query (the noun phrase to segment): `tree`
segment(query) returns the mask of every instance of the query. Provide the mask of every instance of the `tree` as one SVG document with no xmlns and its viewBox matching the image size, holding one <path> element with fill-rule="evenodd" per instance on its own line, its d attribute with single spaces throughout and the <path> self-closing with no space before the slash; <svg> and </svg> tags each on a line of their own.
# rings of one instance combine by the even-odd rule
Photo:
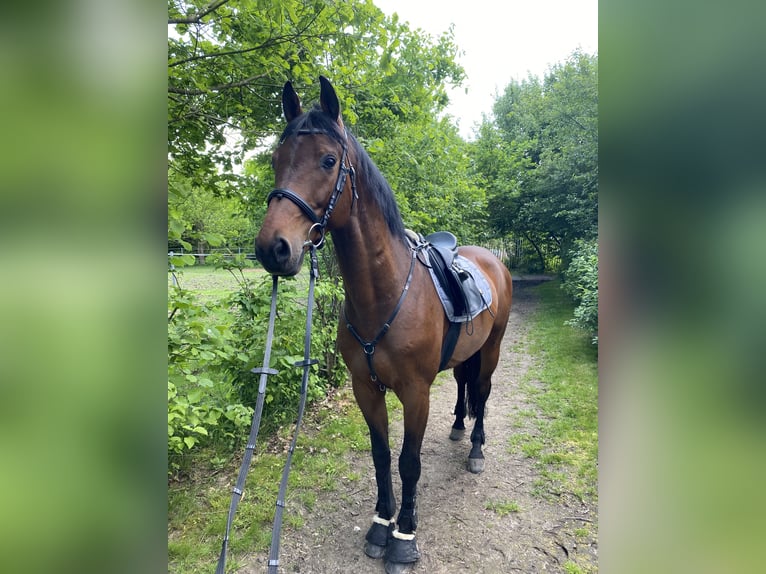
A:
<svg viewBox="0 0 766 574">
<path fill-rule="evenodd" d="M 487 182 L 489 208 L 494 226 L 503 233 L 511 232 L 526 237 L 541 254 L 544 249 L 554 250 L 566 263 L 575 240 L 593 238 L 597 235 L 598 151 L 598 58 L 576 51 L 566 62 L 553 66 L 542 81 L 533 76 L 522 82 L 512 81 L 494 103 L 492 120 L 485 119 L 476 146 L 477 168 Z"/>
<path fill-rule="evenodd" d="M 170 229 L 173 221 L 182 227 L 179 238 L 195 245 L 199 262 L 204 264 L 208 245 L 224 245 L 233 246 L 254 241 L 254 230 L 252 220 L 245 215 L 240 199 L 232 197 L 220 197 L 207 188 L 195 186 L 180 176 L 172 173 L 169 177 L 169 209 Z"/>
<path fill-rule="evenodd" d="M 454 61 L 457 51 L 450 31 L 436 40 L 387 17 L 371 3 L 360 0 L 219 0 L 212 2 L 169 0 L 168 83 L 168 146 L 171 168 L 196 184 L 227 193 L 242 185 L 242 177 L 232 173 L 234 167 L 244 161 L 244 150 L 268 148 L 281 123 L 281 88 L 289 78 L 303 94 L 314 95 L 319 74 L 330 77 L 338 92 L 347 122 L 353 126 L 360 120 L 368 131 L 360 136 L 382 137 L 395 121 L 408 121 L 435 114 L 447 104 L 446 84 L 462 82 L 463 70 Z"/>
<path fill-rule="evenodd" d="M 486 204 L 484 193 L 474 182 L 467 148 L 449 118 L 440 117 L 448 103 L 447 88 L 463 81 L 465 71 L 455 62 L 458 54 L 451 28 L 436 38 L 400 22 L 396 16 L 387 17 L 370 2 L 318 0 L 227 1 L 210 4 L 170 1 L 169 22 L 173 30 L 169 37 L 168 140 L 171 173 L 195 189 L 207 188 L 217 195 L 238 196 L 251 220 L 260 222 L 265 208 L 264 199 L 274 183 L 269 160 L 275 134 L 281 130 L 281 91 L 285 80 L 290 79 L 301 93 L 306 108 L 318 93 L 317 75 L 330 76 L 339 96 L 346 125 L 358 137 L 395 189 L 407 224 L 424 233 L 446 227 L 465 240 L 479 236 Z M 245 149 L 259 150 L 245 161 Z M 242 170 L 233 169 L 239 161 L 245 163 Z M 178 213 L 186 228 L 191 223 Z"/>
<path fill-rule="evenodd" d="M 447 119 L 436 120 L 429 117 L 413 123 L 398 124 L 386 140 L 378 138 L 370 142 L 366 148 L 394 190 L 406 226 L 424 234 L 443 229 L 454 231 L 461 243 L 476 242 L 486 233 L 486 197 L 483 189 L 478 186 L 473 175 L 468 143 L 460 138 L 457 128 Z"/>
</svg>

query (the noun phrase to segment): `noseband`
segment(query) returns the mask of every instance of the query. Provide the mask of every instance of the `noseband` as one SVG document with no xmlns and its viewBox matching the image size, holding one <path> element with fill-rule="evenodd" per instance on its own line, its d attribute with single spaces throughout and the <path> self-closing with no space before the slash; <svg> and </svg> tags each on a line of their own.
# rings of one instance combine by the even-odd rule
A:
<svg viewBox="0 0 766 574">
<path fill-rule="evenodd" d="M 312 207 L 298 193 L 286 188 L 274 188 L 267 197 L 267 206 L 274 197 L 288 199 L 298 206 L 313 224 L 309 230 L 306 244 L 318 249 L 323 246 L 327 224 L 339 198 L 345 186 L 347 175 L 351 176 L 351 186 L 353 195 L 352 202 L 358 198 L 355 181 L 355 171 L 348 161 L 347 146 L 348 137 L 346 133 L 346 141 L 341 143 L 342 147 L 342 152 L 337 179 L 322 217 L 318 217 Z M 322 130 L 314 129 L 303 129 L 297 131 L 297 136 L 304 135 L 325 135 L 330 137 L 328 133 Z M 311 240 L 311 236 L 316 231 L 320 235 L 316 242 Z M 281 140 L 280 145 L 285 141 Z"/>
</svg>

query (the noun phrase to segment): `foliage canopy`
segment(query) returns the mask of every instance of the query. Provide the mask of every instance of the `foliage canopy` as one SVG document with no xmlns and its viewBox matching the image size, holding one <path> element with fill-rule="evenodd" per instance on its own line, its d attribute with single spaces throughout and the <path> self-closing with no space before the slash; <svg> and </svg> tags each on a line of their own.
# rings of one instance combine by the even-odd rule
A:
<svg viewBox="0 0 766 574">
<path fill-rule="evenodd" d="M 594 239 L 597 234 L 598 188 L 598 57 L 577 51 L 564 62 L 553 66 L 542 80 L 532 76 L 522 82 L 512 81 L 494 103 L 492 119 L 486 119 L 481 127 L 476 152 L 477 168 L 486 183 L 491 223 L 501 232 L 522 235 L 534 243 L 551 247 L 567 262 L 576 239 Z"/>
</svg>

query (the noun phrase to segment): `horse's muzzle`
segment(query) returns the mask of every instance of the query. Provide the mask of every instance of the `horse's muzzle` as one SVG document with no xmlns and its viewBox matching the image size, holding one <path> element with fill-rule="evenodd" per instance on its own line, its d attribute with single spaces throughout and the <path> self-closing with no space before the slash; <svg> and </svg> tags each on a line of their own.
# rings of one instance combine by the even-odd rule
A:
<svg viewBox="0 0 766 574">
<path fill-rule="evenodd" d="M 259 236 L 256 242 L 255 252 L 257 258 L 268 272 L 273 275 L 286 276 L 294 276 L 299 272 L 303 258 L 304 253 L 303 249 L 294 250 L 291 246 L 287 239 L 281 236 L 275 236 L 269 241 L 264 240 Z"/>
</svg>

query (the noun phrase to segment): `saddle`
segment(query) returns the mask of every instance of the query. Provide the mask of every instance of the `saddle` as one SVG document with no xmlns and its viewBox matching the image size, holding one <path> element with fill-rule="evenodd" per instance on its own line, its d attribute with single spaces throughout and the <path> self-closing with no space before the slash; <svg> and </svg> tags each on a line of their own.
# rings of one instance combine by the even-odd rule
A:
<svg viewBox="0 0 766 574">
<path fill-rule="evenodd" d="M 424 254 L 424 258 L 418 257 L 421 263 L 428 267 L 449 321 L 449 327 L 443 343 L 439 371 L 443 370 L 451 358 L 459 336 L 462 323 L 467 323 L 466 329 L 472 328 L 472 319 L 482 311 L 489 308 L 491 301 L 491 292 L 485 279 L 478 268 L 466 258 L 458 255 L 456 236 L 448 231 L 435 232 L 425 237 L 408 230 L 407 234 L 415 250 Z"/>
<path fill-rule="evenodd" d="M 449 231 L 439 231 L 425 237 L 425 250 L 432 269 L 453 306 L 454 314 L 457 317 L 464 315 L 468 304 L 463 286 L 464 275 L 461 275 L 461 268 L 453 266 L 457 255 L 457 238 Z"/>
</svg>

